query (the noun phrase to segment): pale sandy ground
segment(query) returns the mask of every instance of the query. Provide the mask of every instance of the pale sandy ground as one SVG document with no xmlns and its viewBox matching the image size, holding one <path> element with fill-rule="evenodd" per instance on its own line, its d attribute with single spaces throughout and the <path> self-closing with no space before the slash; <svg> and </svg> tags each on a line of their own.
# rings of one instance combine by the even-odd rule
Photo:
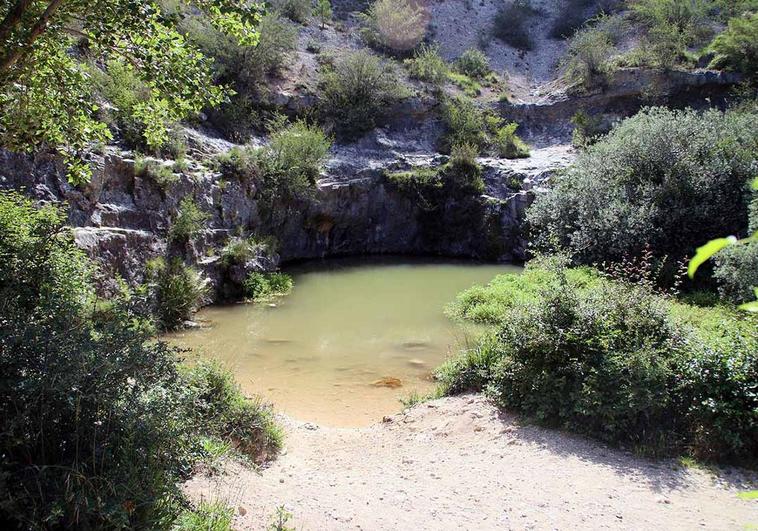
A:
<svg viewBox="0 0 758 531">
<path fill-rule="evenodd" d="M 265 529 L 277 507 L 283 505 L 294 515 L 289 524 L 299 530 L 363 529 L 368 530 L 609 529 L 754 529 L 758 524 L 758 500 L 746 501 L 737 497 L 739 491 L 756 488 L 756 474 L 726 468 L 716 473 L 679 466 L 674 460 L 650 461 L 575 436 L 531 426 L 520 426 L 513 417 L 501 413 L 478 395 L 439 399 L 419 406 L 370 428 L 329 428 L 283 419 L 287 430 L 286 453 L 258 472 L 234 462 L 226 463 L 219 474 L 195 477 L 184 486 L 192 499 L 224 500 L 236 507 L 235 526 L 239 529 Z"/>
</svg>

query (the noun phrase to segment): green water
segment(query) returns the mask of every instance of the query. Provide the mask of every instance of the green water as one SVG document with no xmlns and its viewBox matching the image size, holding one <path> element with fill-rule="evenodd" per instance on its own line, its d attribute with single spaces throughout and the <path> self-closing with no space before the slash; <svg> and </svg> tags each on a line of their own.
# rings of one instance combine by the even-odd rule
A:
<svg viewBox="0 0 758 531">
<path fill-rule="evenodd" d="M 197 356 L 217 358 L 231 368 L 245 391 L 261 395 L 278 409 L 298 419 L 334 426 L 357 426 L 369 424 L 401 409 L 398 398 L 414 390 L 422 392 L 432 390 L 431 371 L 456 349 L 468 331 L 449 321 L 442 310 L 462 290 L 475 284 L 487 282 L 500 273 L 519 271 L 519 267 L 504 265 L 482 265 L 469 262 L 416 260 L 393 258 L 336 259 L 296 266 L 285 270 L 294 277 L 295 287 L 290 295 L 277 301 L 275 306 L 252 304 L 209 307 L 200 312 L 198 318 L 207 328 L 171 335 L 172 341 L 195 350 Z M 400 379 L 401 388 L 377 387 L 377 381 L 386 377 Z"/>
</svg>

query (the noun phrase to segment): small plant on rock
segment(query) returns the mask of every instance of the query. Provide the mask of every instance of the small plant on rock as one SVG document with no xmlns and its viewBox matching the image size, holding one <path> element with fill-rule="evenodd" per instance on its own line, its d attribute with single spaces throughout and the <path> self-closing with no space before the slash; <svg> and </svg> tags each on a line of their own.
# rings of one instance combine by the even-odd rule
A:
<svg viewBox="0 0 758 531">
<path fill-rule="evenodd" d="M 405 64 L 408 69 L 410 77 L 423 81 L 428 82 L 436 86 L 440 86 L 444 84 L 450 71 L 449 66 L 439 53 L 439 46 L 435 45 L 422 45 L 416 52 L 413 58 L 405 60 Z"/>
<path fill-rule="evenodd" d="M 178 258 L 169 259 L 158 258 L 148 261 L 146 268 L 146 279 L 155 301 L 155 314 L 162 329 L 170 330 L 180 328 L 184 322 L 190 320 L 195 311 L 200 307 L 207 297 L 207 285 L 196 270 L 187 266 Z"/>
<path fill-rule="evenodd" d="M 474 48 L 472 48 L 465 51 L 456 61 L 456 69 L 461 73 L 475 79 L 484 79 L 491 71 L 488 58 L 483 52 Z"/>
<path fill-rule="evenodd" d="M 185 242 L 189 240 L 199 233 L 210 215 L 200 209 L 194 199 L 188 196 L 181 200 L 177 214 L 169 231 L 169 240 L 176 242 Z"/>
</svg>

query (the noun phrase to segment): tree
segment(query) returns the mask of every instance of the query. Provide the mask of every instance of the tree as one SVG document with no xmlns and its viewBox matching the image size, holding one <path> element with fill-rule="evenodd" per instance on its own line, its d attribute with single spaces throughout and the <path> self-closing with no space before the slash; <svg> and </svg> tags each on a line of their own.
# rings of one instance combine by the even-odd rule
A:
<svg viewBox="0 0 758 531">
<path fill-rule="evenodd" d="M 236 38 L 241 45 L 256 45 L 258 38 L 257 25 L 262 12 L 262 4 L 229 0 L 177 0 L 175 12 L 162 8 L 154 0 L 0 0 L 0 144 L 13 151 L 28 152 L 51 147 L 61 154 L 67 166 L 70 180 L 75 183 L 86 181 L 90 173 L 84 158 L 89 145 L 111 139 L 107 127 L 95 118 L 97 107 L 91 100 L 91 83 L 85 60 L 100 64 L 114 61 L 133 71 L 149 88 L 150 98 L 132 110 L 141 121 L 151 125 L 145 129 L 145 142 L 152 147 L 160 147 L 167 139 L 166 122 L 184 118 L 201 110 L 204 106 L 218 104 L 227 96 L 228 88 L 213 85 L 209 61 L 175 29 L 185 7 L 200 10 L 208 16 L 216 28 Z"/>
<path fill-rule="evenodd" d="M 321 26 L 322 31 L 325 27 L 326 22 L 332 18 L 332 9 L 331 5 L 330 0 L 318 0 L 317 4 L 314 10 L 314 15 L 319 19 Z"/>
</svg>

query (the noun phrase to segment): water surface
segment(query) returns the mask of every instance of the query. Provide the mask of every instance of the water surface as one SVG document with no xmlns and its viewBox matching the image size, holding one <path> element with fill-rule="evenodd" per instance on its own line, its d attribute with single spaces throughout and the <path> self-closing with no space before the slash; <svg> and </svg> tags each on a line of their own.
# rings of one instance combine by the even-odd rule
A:
<svg viewBox="0 0 758 531">
<path fill-rule="evenodd" d="M 233 370 L 238 381 L 246 392 L 260 394 L 282 411 L 295 418 L 332 426 L 360 426 L 372 423 L 401 409 L 398 399 L 414 390 L 424 392 L 432 389 L 431 371 L 443 361 L 469 332 L 446 318 L 442 309 L 462 290 L 479 283 L 486 283 L 498 274 L 520 270 L 517 266 L 482 264 L 460 261 L 383 258 L 335 259 L 294 266 L 285 270 L 294 277 L 295 287 L 290 295 L 277 301 L 275 307 L 264 304 L 243 304 L 209 307 L 199 313 L 198 318 L 207 328 L 170 335 L 172 342 L 194 349 L 197 356 L 217 358 Z M 394 388 L 376 385 L 383 378 L 399 379 L 402 386 Z"/>
</svg>

